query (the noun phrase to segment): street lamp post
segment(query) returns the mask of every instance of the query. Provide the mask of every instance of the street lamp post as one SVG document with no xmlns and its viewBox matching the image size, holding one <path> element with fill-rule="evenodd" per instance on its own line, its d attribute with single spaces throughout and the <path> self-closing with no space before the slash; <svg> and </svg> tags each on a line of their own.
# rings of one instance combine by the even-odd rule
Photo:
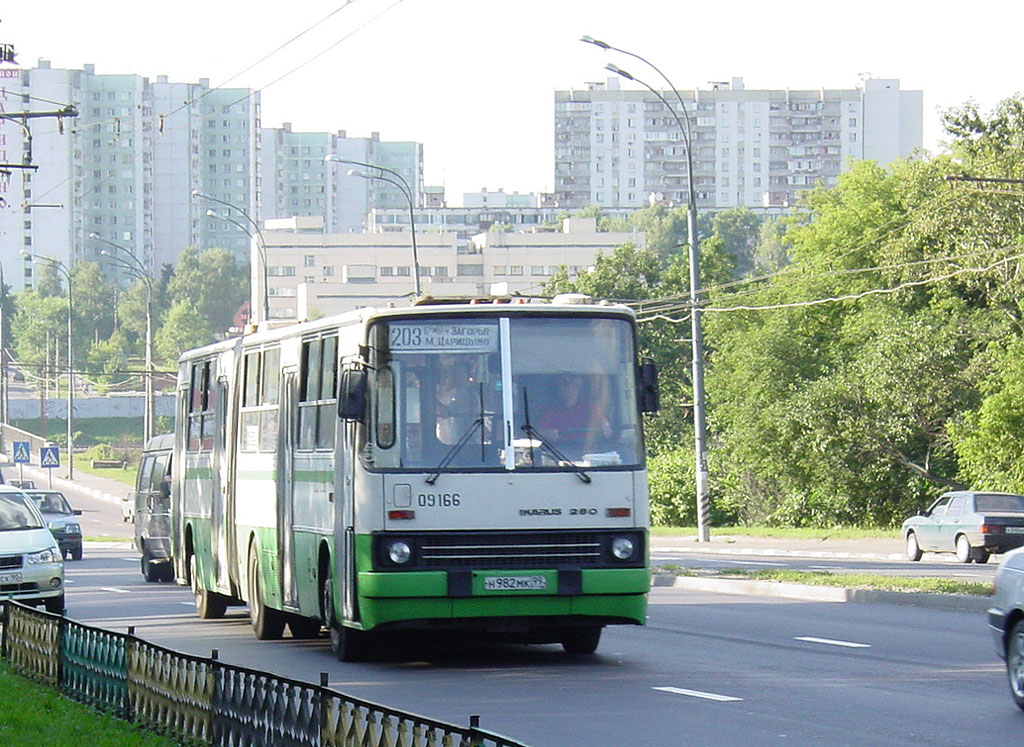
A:
<svg viewBox="0 0 1024 747">
<path fill-rule="evenodd" d="M 660 76 L 673 92 L 682 112 L 682 117 L 662 94 L 644 81 L 612 64 L 607 64 L 606 69 L 622 77 L 639 83 L 650 91 L 672 114 L 680 129 L 686 151 L 688 188 L 687 213 L 687 226 L 689 253 L 692 354 L 693 404 L 695 435 L 696 489 L 698 529 L 698 542 L 710 542 L 706 432 L 706 398 L 704 386 L 704 357 L 700 299 L 699 252 L 697 233 L 697 215 L 692 142 L 688 116 L 685 104 L 678 90 L 658 67 L 638 54 L 624 50 L 585 35 L 581 40 L 605 50 L 612 50 L 632 57 L 646 64 Z"/>
<path fill-rule="evenodd" d="M 23 256 L 30 259 L 33 263 L 42 262 L 52 267 L 66 278 L 68 286 L 67 358 L 68 370 L 67 413 L 66 421 L 67 425 L 68 479 L 74 480 L 73 453 L 73 427 L 72 423 L 73 415 L 74 391 L 73 344 L 73 307 L 72 284 L 70 271 L 64 263 L 54 258 L 22 252 Z"/>
<path fill-rule="evenodd" d="M 346 173 L 351 176 L 356 176 L 363 179 L 384 181 L 396 186 L 406 199 L 409 208 L 411 239 L 413 260 L 414 294 L 418 297 L 422 294 L 414 213 L 414 200 L 412 191 L 406 179 L 398 172 L 392 169 L 374 164 L 345 159 L 330 154 L 325 157 L 324 161 L 358 166 L 364 168 L 375 169 L 382 173 L 368 173 L 351 170 Z"/>
<path fill-rule="evenodd" d="M 269 321 L 269 292 L 266 247 L 263 234 L 257 222 L 252 219 L 243 209 L 231 203 L 193 189 L 191 196 L 195 198 L 211 201 L 232 209 L 238 212 L 253 228 L 258 239 L 254 239 L 253 233 L 246 229 L 242 225 L 226 216 L 218 214 L 213 211 L 207 211 L 207 216 L 221 219 L 233 224 L 241 230 L 250 238 L 250 242 L 256 245 L 258 257 L 262 266 L 263 289 L 262 294 L 262 310 L 263 318 L 256 321 Z M 257 292 L 253 296 L 261 295 Z M 253 308 L 257 304 L 251 304 Z"/>
<path fill-rule="evenodd" d="M 128 248 L 103 238 L 95 233 L 90 233 L 89 238 L 108 245 L 121 252 L 129 261 L 124 260 L 103 250 L 101 254 L 111 259 L 120 267 L 144 282 L 147 294 L 146 305 L 145 364 L 146 371 L 144 395 L 145 399 L 144 412 L 144 443 L 148 443 L 155 434 L 155 411 L 153 355 L 153 337 L 152 318 L 153 296 L 152 280 L 141 261 Z"/>
</svg>

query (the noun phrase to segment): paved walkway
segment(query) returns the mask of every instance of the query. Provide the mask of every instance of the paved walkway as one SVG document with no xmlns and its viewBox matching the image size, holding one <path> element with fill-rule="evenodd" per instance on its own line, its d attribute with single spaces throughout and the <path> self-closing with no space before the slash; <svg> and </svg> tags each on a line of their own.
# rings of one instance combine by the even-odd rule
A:
<svg viewBox="0 0 1024 747">
<path fill-rule="evenodd" d="M 21 466 L 8 466 L 3 468 L 3 475 L 6 482 L 18 478 L 20 468 L 26 479 L 33 479 L 38 488 L 45 488 L 50 486 L 50 474 L 52 471 L 52 484 L 55 489 L 73 487 L 96 498 L 120 505 L 124 496 L 131 490 L 130 486 L 117 480 L 95 475 L 75 469 L 73 481 L 66 480 L 67 470 L 66 466 L 51 470 L 28 465 Z"/>
</svg>

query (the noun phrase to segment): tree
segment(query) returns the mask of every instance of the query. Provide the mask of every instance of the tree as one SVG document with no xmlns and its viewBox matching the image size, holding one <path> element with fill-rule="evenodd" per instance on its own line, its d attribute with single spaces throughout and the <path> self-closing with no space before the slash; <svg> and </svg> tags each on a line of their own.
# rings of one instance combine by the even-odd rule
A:
<svg viewBox="0 0 1024 747">
<path fill-rule="evenodd" d="M 179 300 L 174 303 L 166 314 L 162 325 L 155 337 L 155 347 L 159 356 L 165 360 L 176 361 L 183 351 L 204 345 L 214 340 L 216 331 L 208 317 L 201 313 L 196 306 L 186 300 Z"/>
<path fill-rule="evenodd" d="M 172 306 L 184 302 L 191 304 L 199 315 L 209 320 L 212 329 L 219 332 L 226 330 L 231 326 L 235 312 L 249 296 L 248 284 L 249 278 L 247 265 L 237 266 L 230 252 L 223 249 L 209 249 L 201 252 L 193 248 L 187 248 L 182 253 L 167 286 L 168 303 Z"/>
</svg>

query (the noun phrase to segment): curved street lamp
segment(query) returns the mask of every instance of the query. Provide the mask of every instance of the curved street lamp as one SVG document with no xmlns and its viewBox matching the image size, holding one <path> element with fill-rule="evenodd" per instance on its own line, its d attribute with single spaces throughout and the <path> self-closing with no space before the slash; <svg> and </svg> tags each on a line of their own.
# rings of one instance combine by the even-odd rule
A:
<svg viewBox="0 0 1024 747">
<path fill-rule="evenodd" d="M 198 190 L 193 190 L 190 196 L 214 202 L 237 211 L 252 227 L 258 240 L 254 238 L 254 234 L 239 223 L 228 217 L 217 213 L 211 210 L 207 211 L 206 215 L 232 223 L 241 230 L 250 238 L 250 242 L 256 245 L 258 257 L 262 265 L 263 293 L 253 293 L 262 296 L 262 308 L 263 318 L 256 321 L 269 321 L 269 296 L 268 273 L 265 239 L 258 223 L 251 218 L 246 211 L 236 205 L 204 193 Z"/>
<path fill-rule="evenodd" d="M 35 263 L 40 262 L 51 266 L 67 280 L 68 288 L 67 358 L 68 368 L 67 413 L 66 421 L 67 425 L 68 479 L 72 481 L 74 477 L 73 464 L 73 429 L 72 425 L 74 393 L 73 344 L 73 308 L 72 285 L 70 271 L 64 263 L 52 257 L 37 255 L 22 251 L 21 255 Z"/>
<path fill-rule="evenodd" d="M 384 181 L 396 186 L 406 199 L 409 209 L 413 262 L 414 294 L 418 297 L 422 295 L 414 214 L 414 201 L 412 191 L 407 181 L 398 171 L 378 165 L 343 158 L 330 154 L 325 157 L 324 161 L 352 165 L 377 170 L 382 173 L 371 173 L 348 170 L 348 175 L 370 180 Z"/>
<path fill-rule="evenodd" d="M 155 434 L 155 412 L 153 356 L 153 331 L 152 324 L 153 296 L 152 279 L 146 271 L 144 266 L 135 254 L 125 247 L 101 237 L 95 233 L 90 233 L 89 238 L 108 245 L 123 254 L 129 261 L 103 250 L 99 253 L 133 276 L 143 281 L 147 291 L 146 308 L 145 369 L 144 443 L 148 443 Z"/>
<path fill-rule="evenodd" d="M 673 92 L 682 112 L 683 118 L 661 93 L 647 83 L 613 64 L 607 64 L 606 69 L 622 77 L 639 83 L 652 93 L 673 115 L 680 129 L 686 151 L 688 187 L 687 214 L 687 228 L 689 248 L 692 355 L 693 405 L 695 432 L 696 485 L 698 531 L 698 542 L 710 542 L 707 459 L 706 454 L 706 398 L 704 386 L 704 358 L 700 298 L 699 249 L 696 229 L 697 223 L 696 195 L 694 181 L 693 156 L 691 133 L 685 104 L 678 90 L 660 69 L 641 55 L 618 48 L 589 36 L 583 36 L 580 40 L 606 50 L 612 50 L 632 57 L 646 64 L 659 75 Z"/>
</svg>

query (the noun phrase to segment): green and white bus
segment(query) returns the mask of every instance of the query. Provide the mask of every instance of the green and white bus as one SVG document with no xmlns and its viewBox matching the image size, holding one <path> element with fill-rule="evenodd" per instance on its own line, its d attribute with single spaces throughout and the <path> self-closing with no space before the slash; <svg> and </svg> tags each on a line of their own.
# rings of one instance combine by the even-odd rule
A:
<svg viewBox="0 0 1024 747">
<path fill-rule="evenodd" d="M 408 308 L 370 309 L 256 332 L 187 352 L 179 360 L 172 505 L 172 550 L 177 581 L 191 585 L 200 618 L 219 618 L 231 604 L 248 604 L 256 638 L 315 637 L 327 629 L 333 649 L 343 661 L 366 657 L 369 643 L 383 632 L 454 630 L 500 633 L 505 640 L 559 643 L 570 653 L 593 653 L 606 624 L 644 624 L 648 589 L 648 496 L 641 413 L 657 409 L 656 372 L 637 357 L 635 317 L 630 309 L 572 296 L 550 302 L 421 302 Z"/>
</svg>

